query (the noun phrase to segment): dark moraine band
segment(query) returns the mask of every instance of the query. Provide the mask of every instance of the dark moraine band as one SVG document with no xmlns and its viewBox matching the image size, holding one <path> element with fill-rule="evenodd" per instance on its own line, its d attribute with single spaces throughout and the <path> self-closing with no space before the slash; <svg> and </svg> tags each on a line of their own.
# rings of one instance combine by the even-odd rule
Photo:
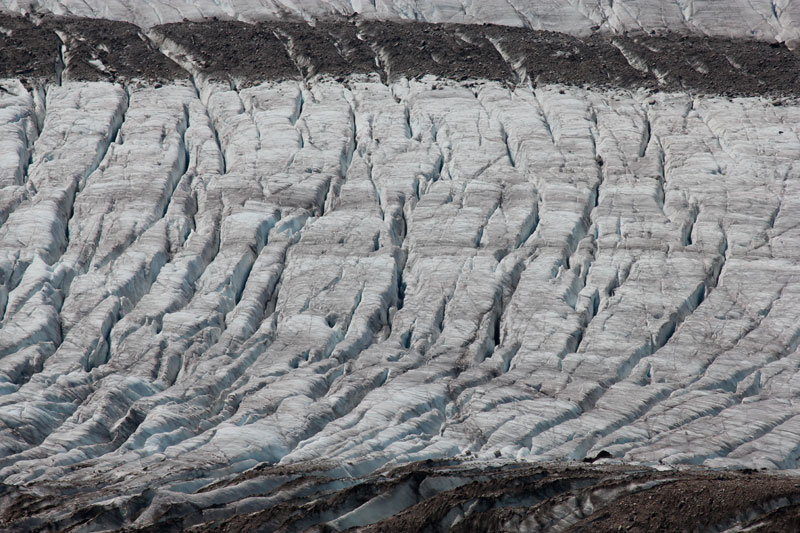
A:
<svg viewBox="0 0 800 533">
<path fill-rule="evenodd" d="M 0 45 L 0 77 L 22 77 L 32 80 L 142 80 L 161 83 L 188 77 L 188 73 L 159 51 L 167 45 L 178 49 L 191 58 L 191 69 L 217 80 L 248 86 L 264 81 L 308 78 L 327 75 L 340 80 L 351 74 L 378 74 L 383 82 L 429 75 L 459 81 L 477 79 L 537 84 L 558 83 L 579 86 L 658 89 L 735 96 L 794 96 L 800 86 L 800 62 L 797 55 L 781 43 L 671 33 L 622 35 L 599 33 L 583 38 L 561 33 L 500 26 L 371 21 L 352 18 L 311 23 L 278 21 L 255 24 L 217 20 L 164 24 L 145 31 L 130 23 L 96 19 L 48 17 L 36 21 L 14 16 L 0 16 L 0 26 L 8 31 Z"/>
</svg>

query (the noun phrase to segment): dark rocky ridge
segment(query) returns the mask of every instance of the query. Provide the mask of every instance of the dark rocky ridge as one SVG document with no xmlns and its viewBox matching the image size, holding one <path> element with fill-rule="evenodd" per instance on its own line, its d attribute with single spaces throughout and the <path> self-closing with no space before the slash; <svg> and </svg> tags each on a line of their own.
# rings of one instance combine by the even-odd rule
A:
<svg viewBox="0 0 800 533">
<path fill-rule="evenodd" d="M 267 80 L 307 79 L 324 74 L 339 80 L 350 74 L 379 74 L 384 81 L 433 75 L 452 80 L 484 79 L 517 83 L 528 80 L 535 84 L 560 83 L 581 86 L 632 88 L 746 96 L 771 95 L 796 95 L 800 86 L 800 59 L 781 43 L 673 34 L 610 35 L 597 33 L 584 39 L 560 33 L 499 26 L 386 22 L 343 19 L 308 24 L 300 21 L 267 22 L 258 24 L 214 20 L 166 24 L 150 30 L 191 57 L 194 69 L 212 78 L 249 86 Z M 163 54 L 134 24 L 104 20 L 48 17 L 35 23 L 19 17 L 0 16 L 0 27 L 6 29 L 0 50 L 0 76 L 58 80 L 65 61 L 64 78 L 73 80 L 108 81 L 138 79 L 157 83 L 189 76 Z"/>
<path fill-rule="evenodd" d="M 660 471 L 642 467 L 617 465 L 482 463 L 454 460 L 416 463 L 354 479 L 334 478 L 303 467 L 264 466 L 216 483 L 198 492 L 213 490 L 232 491 L 263 498 L 258 512 L 242 512 L 234 502 L 222 507 L 182 503 L 160 504 L 155 523 L 137 531 L 332 531 L 341 529 L 372 532 L 391 531 L 573 531 L 717 531 L 737 526 L 758 531 L 796 530 L 800 525 L 800 484 L 794 477 L 750 471 L 717 471 L 694 468 Z M 104 504 L 100 489 L 86 486 L 60 492 L 53 486 L 53 494 L 11 492 L 0 496 L 4 523 L 16 530 L 72 531 L 87 527 L 114 527 L 127 519 L 133 521 L 154 498 L 153 490 L 124 495 L 125 505 Z M 54 506 L 71 506 L 77 510 L 59 523 L 46 524 L 31 515 Z M 359 508 L 370 511 L 350 515 L 346 522 L 329 523 Z"/>
<path fill-rule="evenodd" d="M 277 25 L 255 25 L 232 21 L 215 21 L 211 22 L 192 22 L 169 24 L 157 27 L 157 31 L 182 48 L 189 51 L 197 67 L 212 80 L 239 80 L 255 82 L 260 79 L 301 79 L 301 72 L 289 56 L 284 43 L 277 38 L 275 31 Z"/>
<path fill-rule="evenodd" d="M 37 26 L 25 18 L 0 15 L 0 28 L 2 32 L 0 36 L 0 78 L 53 78 L 60 66 L 59 62 L 61 41 L 55 32 L 41 26 Z"/>
<path fill-rule="evenodd" d="M 527 29 L 496 26 L 474 27 L 467 31 L 483 33 L 498 45 L 512 64 L 523 71 L 534 84 L 562 83 L 569 85 L 588 85 L 608 87 L 638 87 L 657 88 L 658 84 L 652 72 L 643 72 L 631 66 L 621 52 L 613 44 L 606 35 L 596 34 L 584 39 L 562 33 L 543 31 L 531 31 Z"/>
<path fill-rule="evenodd" d="M 440 25 L 424 23 L 389 24 L 382 22 L 365 22 L 358 25 L 362 37 L 372 44 L 389 79 L 397 79 L 401 77 L 416 78 L 429 74 L 458 81 L 477 78 L 501 81 L 514 81 L 513 71 L 479 27 L 460 25 Z"/>
<path fill-rule="evenodd" d="M 20 17 L 0 15 L 0 28 L 9 30 L 0 44 L 0 78 L 28 78 L 35 80 L 114 81 L 123 81 L 136 78 L 153 82 L 165 82 L 189 77 L 187 73 L 171 60 L 159 52 L 137 26 L 129 23 L 109 20 L 60 17 L 47 17 L 34 23 L 30 20 Z"/>
<path fill-rule="evenodd" d="M 312 77 L 316 75 L 328 75 L 339 79 L 352 74 L 367 74 L 375 72 L 377 67 L 374 53 L 367 42 L 360 39 L 355 25 L 341 22 L 319 22 L 311 32 L 307 23 L 280 23 L 276 31 L 287 43 L 287 47 L 298 66 L 306 77 Z"/>
<path fill-rule="evenodd" d="M 672 90 L 684 90 L 731 95 L 755 95 L 780 91 L 796 92 L 800 77 L 797 55 L 779 43 L 767 43 L 749 40 L 731 40 L 715 37 L 698 38 L 674 34 L 614 38 L 615 43 L 650 66 L 650 73 L 663 77 L 667 87 Z"/>
<path fill-rule="evenodd" d="M 111 81 L 141 78 L 155 82 L 167 82 L 188 77 L 187 73 L 170 59 L 160 53 L 138 27 L 129 23 L 99 19 L 49 18 L 41 26 L 43 31 L 59 31 L 64 40 L 65 50 L 64 54 L 67 66 L 63 74 L 65 79 L 87 81 Z M 101 62 L 104 68 L 98 68 L 89 61 Z"/>
</svg>

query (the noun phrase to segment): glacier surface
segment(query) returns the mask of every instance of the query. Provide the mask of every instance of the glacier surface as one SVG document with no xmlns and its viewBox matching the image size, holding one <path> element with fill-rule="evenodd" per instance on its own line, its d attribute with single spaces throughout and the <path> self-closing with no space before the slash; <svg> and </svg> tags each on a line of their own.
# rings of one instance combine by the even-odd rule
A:
<svg viewBox="0 0 800 533">
<path fill-rule="evenodd" d="M 598 457 L 645 465 L 796 469 L 800 455 L 800 276 L 800 106 L 793 97 L 764 94 L 730 96 L 654 86 L 584 87 L 530 79 L 531 68 L 501 41 L 492 43 L 493 56 L 510 61 L 504 79 L 405 74 L 389 47 L 373 47 L 385 70 L 338 77 L 315 73 L 289 38 L 292 76 L 246 82 L 206 68 L 211 63 L 165 26 L 139 35 L 179 76 L 158 83 L 114 81 L 98 47 L 84 59 L 77 29 L 58 30 L 62 47 L 55 77 L 44 84 L 14 76 L 0 80 L 0 466 L 4 506 L 55 493 L 79 506 L 116 510 L 82 524 L 67 505 L 32 505 L 20 528 L 52 523 L 87 530 L 150 525 L 175 515 L 192 515 L 187 526 L 268 508 L 295 493 L 270 491 L 287 480 L 237 478 L 264 465 L 328 478 L 327 490 L 342 490 L 380 470 L 428 460 L 565 462 Z M 403 511 L 424 494 L 438 494 L 475 480 L 457 472 L 412 486 L 400 484 L 373 500 L 317 520 L 337 529 L 366 525 Z M 90 2 L 41 2 L 52 12 L 129 19 L 144 26 L 195 13 L 154 1 L 92 8 Z M 439 6 L 424 19 L 467 21 L 482 17 L 477 2 L 459 15 Z M 582 16 L 565 3 L 570 32 L 602 15 L 587 8 Z M 396 3 L 379 3 L 378 13 L 411 16 Z M 247 20 L 250 7 L 241 3 L 223 13 Z M 529 23 L 538 3 L 514 15 Z M 307 3 L 297 13 L 317 13 L 325 4 Z M 209 4 L 196 3 L 197 15 L 216 15 Z M 80 74 L 90 64 L 100 80 Z M 765 21 L 779 39 L 782 25 Z M 329 9 L 361 10 L 348 2 Z M 627 23 L 604 14 L 605 24 Z"/>
</svg>

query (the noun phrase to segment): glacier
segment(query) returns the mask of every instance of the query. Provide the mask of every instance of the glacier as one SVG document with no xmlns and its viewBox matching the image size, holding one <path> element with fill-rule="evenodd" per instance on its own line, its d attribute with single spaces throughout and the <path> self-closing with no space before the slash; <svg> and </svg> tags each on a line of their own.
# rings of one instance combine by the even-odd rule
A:
<svg viewBox="0 0 800 533">
<path fill-rule="evenodd" d="M 12 530 L 178 530 L 192 527 L 279 530 L 483 529 L 490 523 L 529 531 L 593 527 L 596 509 L 634 504 L 640 494 L 675 501 L 669 487 L 695 487 L 723 513 L 706 527 L 778 526 L 800 503 L 794 475 L 800 456 L 800 277 L 800 114 L 793 2 L 756 24 L 748 15 L 765 7 L 754 1 L 733 24 L 708 27 L 712 9 L 696 0 L 676 23 L 678 5 L 579 2 L 536 19 L 544 3 L 457 6 L 441 1 L 429 9 L 393 2 L 296 2 L 290 11 L 301 17 L 362 14 L 348 20 L 270 22 L 278 12 L 259 2 L 148 2 L 4 2 L 7 10 L 28 15 L 0 17 L 6 44 L 0 91 L 0 518 Z M 762 493 L 745 510 L 719 503 L 745 481 Z M 632 24 L 649 31 L 691 25 L 694 33 L 623 33 Z M 517 25 L 523 28 L 433 23 L 477 21 Z M 395 16 L 428 22 L 381 22 Z M 686 528 L 675 516 L 658 520 Z"/>
</svg>

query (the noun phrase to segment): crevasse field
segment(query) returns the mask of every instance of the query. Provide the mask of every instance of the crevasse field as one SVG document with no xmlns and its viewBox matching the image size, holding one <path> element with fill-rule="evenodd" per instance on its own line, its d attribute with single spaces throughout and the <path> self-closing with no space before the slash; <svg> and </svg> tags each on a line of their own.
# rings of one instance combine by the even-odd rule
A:
<svg viewBox="0 0 800 533">
<path fill-rule="evenodd" d="M 14 531 L 199 530 L 531 531 L 702 530 L 791 530 L 800 520 L 800 293 L 800 61 L 794 50 L 800 35 L 800 2 L 675 2 L 353 2 L 9 1 L 0 2 L 0 467 L 0 526 Z"/>
</svg>

